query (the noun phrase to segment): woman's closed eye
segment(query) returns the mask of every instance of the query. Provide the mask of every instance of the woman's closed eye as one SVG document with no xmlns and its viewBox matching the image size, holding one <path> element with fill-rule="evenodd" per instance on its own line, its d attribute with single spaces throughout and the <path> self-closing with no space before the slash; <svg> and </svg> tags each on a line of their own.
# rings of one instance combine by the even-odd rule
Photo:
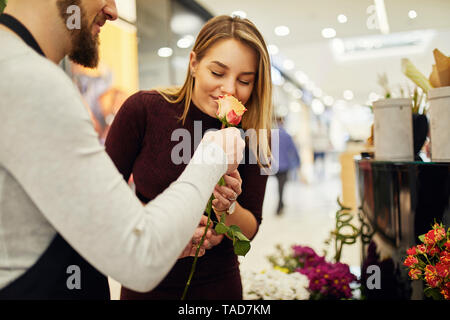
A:
<svg viewBox="0 0 450 320">
<path fill-rule="evenodd" d="M 211 72 L 214 76 L 221 77 L 225 74 L 216 73 L 218 72 L 211 71 Z"/>
</svg>

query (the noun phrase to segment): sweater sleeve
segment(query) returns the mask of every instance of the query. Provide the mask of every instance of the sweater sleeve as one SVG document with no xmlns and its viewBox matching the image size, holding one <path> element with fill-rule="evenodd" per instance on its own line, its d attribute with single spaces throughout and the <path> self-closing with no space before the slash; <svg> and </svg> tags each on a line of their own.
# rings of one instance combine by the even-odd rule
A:
<svg viewBox="0 0 450 320">
<path fill-rule="evenodd" d="M 161 281 L 173 266 L 182 250 L 192 235 L 216 183 L 225 172 L 227 167 L 225 154 L 218 145 L 201 143 L 191 162 L 176 181 L 165 191 L 145 206 L 140 203 L 100 144 L 78 92 L 64 73 L 56 66 L 42 59 L 33 58 L 17 64 L 13 59 L 1 68 L 12 75 L 0 89 L 0 94 L 8 103 L 0 103 L 0 118 L 2 122 L 0 129 L 0 164 L 14 176 L 42 214 L 76 251 L 101 272 L 113 278 L 127 287 L 137 291 L 149 291 Z M 26 88 L 26 94 L 16 88 Z"/>
<path fill-rule="evenodd" d="M 241 195 L 237 198 L 238 203 L 244 208 L 250 211 L 254 216 L 257 222 L 257 230 L 254 236 L 255 236 L 259 229 L 259 227 L 262 221 L 262 211 L 268 175 L 260 168 L 258 164 L 253 164 L 249 163 L 240 165 L 239 171 L 242 179 L 242 191 Z M 249 152 L 247 147 L 245 152 Z"/>
</svg>

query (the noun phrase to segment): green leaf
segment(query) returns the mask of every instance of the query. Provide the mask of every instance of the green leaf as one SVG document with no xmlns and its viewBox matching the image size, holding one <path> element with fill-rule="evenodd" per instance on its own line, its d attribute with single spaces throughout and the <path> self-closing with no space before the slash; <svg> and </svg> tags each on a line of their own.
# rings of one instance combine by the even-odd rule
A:
<svg viewBox="0 0 450 320">
<path fill-rule="evenodd" d="M 7 4 L 7 0 L 0 0 L 0 14 L 3 12 Z"/>
<path fill-rule="evenodd" d="M 241 240 L 236 240 L 234 244 L 234 250 L 235 254 L 241 256 L 245 256 L 248 252 L 249 251 L 251 246 L 249 241 Z"/>
<path fill-rule="evenodd" d="M 424 233 L 423 235 L 421 235 L 418 237 L 421 242 L 424 243 L 424 239 L 425 235 Z"/>
<path fill-rule="evenodd" d="M 240 231 L 234 231 L 234 235 L 237 236 L 235 237 L 242 241 L 251 241 Z"/>
<path fill-rule="evenodd" d="M 221 222 L 216 225 L 215 230 L 217 233 L 218 234 L 223 234 L 227 233 L 229 229 L 224 223 Z"/>
<path fill-rule="evenodd" d="M 425 289 L 424 292 L 427 297 L 431 297 L 434 300 L 443 300 L 443 297 L 437 288 L 431 288 L 429 287 Z"/>
<path fill-rule="evenodd" d="M 220 218 L 220 222 L 224 224 L 225 224 L 226 220 L 226 213 L 223 213 Z"/>
</svg>

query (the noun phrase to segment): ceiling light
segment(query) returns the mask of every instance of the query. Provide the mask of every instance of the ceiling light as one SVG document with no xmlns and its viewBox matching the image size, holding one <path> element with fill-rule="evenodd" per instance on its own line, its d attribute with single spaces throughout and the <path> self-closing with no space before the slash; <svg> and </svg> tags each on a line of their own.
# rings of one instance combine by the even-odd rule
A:
<svg viewBox="0 0 450 320">
<path fill-rule="evenodd" d="M 231 16 L 234 17 L 238 17 L 242 19 L 245 19 L 247 16 L 246 12 L 239 10 L 232 12 Z"/>
<path fill-rule="evenodd" d="M 332 106 L 334 102 L 334 98 L 331 96 L 325 96 L 323 99 L 325 105 L 328 106 Z"/>
<path fill-rule="evenodd" d="M 281 74 L 279 70 L 273 67 L 271 67 L 272 83 L 275 85 L 280 86 L 284 84 L 285 83 L 285 79 L 284 78 Z"/>
<path fill-rule="evenodd" d="M 410 19 L 415 19 L 417 16 L 417 12 L 414 10 L 410 10 L 408 13 L 408 15 Z"/>
<path fill-rule="evenodd" d="M 299 84 L 304 84 L 309 80 L 307 75 L 304 72 L 300 71 L 296 71 L 295 74 L 296 79 L 301 83 Z"/>
<path fill-rule="evenodd" d="M 168 57 L 172 56 L 173 52 L 173 50 L 171 48 L 167 47 L 163 47 L 158 50 L 158 56 L 163 57 Z"/>
<path fill-rule="evenodd" d="M 322 89 L 321 89 L 317 87 L 313 88 L 312 92 L 314 96 L 318 98 L 322 97 L 323 93 Z"/>
<path fill-rule="evenodd" d="M 286 59 L 283 63 L 283 68 L 287 70 L 291 70 L 295 68 L 295 65 L 293 61 L 289 59 Z"/>
<path fill-rule="evenodd" d="M 317 115 L 319 115 L 323 113 L 325 109 L 325 107 L 321 101 L 317 99 L 313 99 L 311 103 L 311 107 L 313 112 Z"/>
<path fill-rule="evenodd" d="M 197 32 L 203 26 L 204 22 L 200 17 L 193 14 L 184 13 L 182 14 L 177 14 L 172 17 L 170 24 L 171 28 L 173 32 L 180 35 L 189 34 L 193 34 Z"/>
<path fill-rule="evenodd" d="M 346 23 L 348 21 L 347 16 L 343 14 L 339 14 L 337 18 L 338 22 L 341 23 Z"/>
<path fill-rule="evenodd" d="M 270 44 L 267 48 L 270 55 L 275 55 L 279 53 L 279 49 L 276 45 Z"/>
<path fill-rule="evenodd" d="M 352 91 L 350 90 L 345 90 L 343 93 L 343 97 L 347 100 L 352 100 L 354 97 L 354 95 Z"/>
<path fill-rule="evenodd" d="M 275 29 L 275 34 L 278 36 L 287 36 L 290 32 L 289 28 L 286 26 L 280 25 L 282 26 L 277 26 Z"/>
<path fill-rule="evenodd" d="M 195 39 L 194 38 L 192 35 L 188 35 L 182 38 L 177 41 L 177 46 L 180 48 L 188 48 L 193 44 Z"/>
<path fill-rule="evenodd" d="M 332 38 L 336 36 L 336 30 L 332 28 L 324 28 L 322 31 L 322 36 L 325 38 Z"/>
</svg>

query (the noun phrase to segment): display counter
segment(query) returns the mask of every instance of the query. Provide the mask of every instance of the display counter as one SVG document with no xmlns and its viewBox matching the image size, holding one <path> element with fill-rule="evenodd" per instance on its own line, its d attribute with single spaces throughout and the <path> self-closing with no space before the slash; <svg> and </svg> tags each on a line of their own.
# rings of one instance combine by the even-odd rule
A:
<svg viewBox="0 0 450 320">
<path fill-rule="evenodd" d="M 369 241 L 375 242 L 380 259 L 392 259 L 394 276 L 398 284 L 391 290 L 396 292 L 385 292 L 385 297 L 404 299 L 418 299 L 423 298 L 421 285 L 414 290 L 415 283 L 411 288 L 411 282 L 405 274 L 406 269 L 402 264 L 408 248 L 419 243 L 418 236 L 427 232 L 435 222 L 443 222 L 448 228 L 450 219 L 450 163 L 414 162 L 400 162 L 378 161 L 356 157 L 355 162 L 357 186 L 357 200 L 361 219 L 369 228 L 363 229 L 366 240 L 362 248 L 362 266 L 367 258 L 367 249 Z"/>
</svg>

